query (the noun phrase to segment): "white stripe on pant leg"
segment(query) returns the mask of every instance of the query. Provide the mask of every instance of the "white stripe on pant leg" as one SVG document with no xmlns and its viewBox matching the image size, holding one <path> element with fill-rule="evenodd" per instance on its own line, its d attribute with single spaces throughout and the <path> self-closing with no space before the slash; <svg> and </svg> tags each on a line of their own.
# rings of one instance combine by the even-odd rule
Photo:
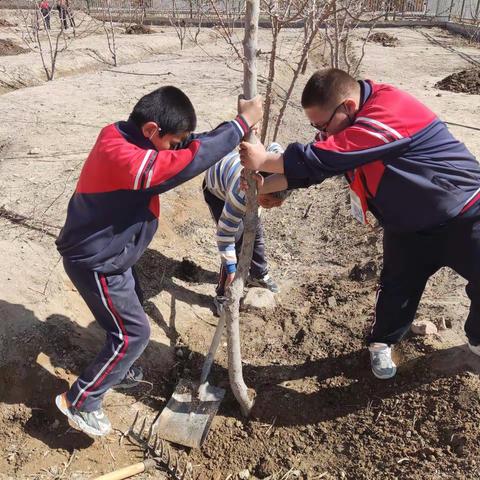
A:
<svg viewBox="0 0 480 480">
<path fill-rule="evenodd" d="M 479 193 L 480 193 L 480 188 L 476 190 L 469 198 L 466 202 L 465 201 L 464 207 Z"/>
<path fill-rule="evenodd" d="M 124 338 L 123 333 L 119 325 L 115 316 L 109 307 L 105 297 L 103 291 L 99 278 L 98 273 L 94 272 L 95 279 L 101 296 L 102 302 L 107 310 L 111 316 L 118 330 L 119 337 L 121 342 L 113 354 L 104 366 L 90 383 L 80 390 L 80 392 L 72 403 L 74 405 L 77 403 L 86 390 L 95 384 L 98 379 L 118 355 L 124 345 Z"/>
</svg>

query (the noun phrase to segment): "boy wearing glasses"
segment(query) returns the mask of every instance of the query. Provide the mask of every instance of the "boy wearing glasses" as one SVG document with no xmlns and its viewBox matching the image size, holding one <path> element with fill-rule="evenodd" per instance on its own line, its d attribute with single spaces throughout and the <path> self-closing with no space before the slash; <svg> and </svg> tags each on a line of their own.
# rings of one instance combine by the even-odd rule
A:
<svg viewBox="0 0 480 480">
<path fill-rule="evenodd" d="M 428 278 L 443 266 L 449 266 L 469 281 L 466 290 L 472 304 L 465 328 L 469 346 L 473 353 L 480 354 L 480 165 L 464 144 L 454 138 L 442 121 L 423 104 L 408 94 L 392 86 L 368 81 L 357 81 L 343 70 L 327 69 L 315 73 L 306 84 L 302 96 L 302 105 L 309 120 L 319 131 L 315 141 L 306 145 L 295 143 L 289 145 L 283 154 L 268 153 L 261 145 L 241 144 L 242 163 L 246 168 L 277 173 L 263 180 L 259 179 L 259 193 L 264 195 L 284 189 L 304 188 L 336 175 L 344 175 L 350 187 L 352 215 L 362 223 L 367 223 L 366 211 L 370 211 L 384 228 L 384 261 L 376 303 L 374 320 L 368 340 L 372 369 L 376 378 L 387 379 L 395 375 L 396 367 L 391 357 L 391 346 L 400 341 L 409 329 Z"/>
</svg>

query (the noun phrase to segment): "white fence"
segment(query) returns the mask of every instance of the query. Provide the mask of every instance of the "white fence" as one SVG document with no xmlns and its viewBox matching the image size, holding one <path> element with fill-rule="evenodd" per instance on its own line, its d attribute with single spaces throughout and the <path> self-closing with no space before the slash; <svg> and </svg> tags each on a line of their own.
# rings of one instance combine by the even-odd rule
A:
<svg viewBox="0 0 480 480">
<path fill-rule="evenodd" d="M 444 20 L 457 22 L 478 23 L 480 19 L 480 0 L 429 0 L 427 5 L 428 15 L 432 16 L 440 20 Z"/>
<path fill-rule="evenodd" d="M 390 21 L 417 18 L 464 23 L 480 24 L 480 0 L 367 0 L 366 4 L 374 12 L 385 12 L 385 19 Z M 154 16 L 169 17 L 174 11 L 177 18 L 195 18 L 201 10 L 203 18 L 208 18 L 211 14 L 210 2 L 204 0 L 69 0 L 73 7 L 95 12 L 102 12 L 108 2 L 111 11 L 123 12 L 128 11 L 143 11 L 144 15 L 150 17 Z M 244 10 L 244 0 L 214 0 L 217 9 L 225 16 L 235 18 Z M 35 0 L 0 0 L 0 8 L 26 8 L 31 7 Z M 56 0 L 51 0 L 53 4 Z"/>
<path fill-rule="evenodd" d="M 480 19 L 480 0 L 367 0 L 366 5 L 374 12 L 386 12 L 386 19 L 393 20 L 416 17 L 428 18 L 443 21 L 448 20 L 460 22 L 475 23 Z M 204 14 L 211 9 L 208 2 L 200 0 L 74 0 L 76 4 L 82 4 L 95 11 L 103 10 L 108 1 L 112 10 L 120 11 L 140 9 L 144 10 L 146 14 L 169 15 L 175 10 L 178 17 L 194 17 L 203 3 Z M 244 10 L 244 0 L 215 0 L 216 9 L 223 13 L 229 13 L 233 16 Z"/>
</svg>

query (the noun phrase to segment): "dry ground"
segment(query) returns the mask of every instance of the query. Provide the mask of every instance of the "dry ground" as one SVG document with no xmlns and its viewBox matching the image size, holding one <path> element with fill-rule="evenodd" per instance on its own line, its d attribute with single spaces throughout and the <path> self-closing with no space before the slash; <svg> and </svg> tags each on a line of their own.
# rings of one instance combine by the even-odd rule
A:
<svg viewBox="0 0 480 480">
<path fill-rule="evenodd" d="M 70 429 L 53 405 L 54 395 L 64 390 L 100 346 L 102 335 L 63 271 L 53 243 L 83 161 L 101 126 L 127 116 L 138 97 L 165 83 L 176 84 L 190 95 L 199 113 L 203 130 L 233 116 L 242 73 L 226 68 L 226 47 L 207 31 L 203 36 L 201 49 L 190 44 L 179 53 L 173 31 L 165 29 L 147 37 L 121 37 L 122 66 L 114 69 L 90 58 L 83 49 L 103 49 L 103 36 L 85 38 L 59 60 L 59 79 L 43 84 L 35 53 L 0 58 L 4 79 L 23 70 L 27 87 L 0 95 L 0 189 L 2 266 L 0 280 L 0 478 L 87 479 L 140 459 L 139 450 L 119 444 L 120 432 L 125 430 L 137 411 L 150 415 L 165 404 L 178 377 L 195 377 L 217 320 L 210 311 L 217 261 L 212 226 L 197 179 L 162 197 L 162 221 L 155 240 L 140 263 L 141 278 L 147 297 L 146 309 L 152 320 L 152 341 L 140 362 L 153 386 L 146 385 L 128 395 L 110 393 L 104 405 L 117 431 L 105 439 L 95 441 Z M 371 317 L 376 278 L 381 264 L 381 233 L 356 225 L 349 215 L 345 187 L 340 179 L 294 194 L 283 208 L 265 213 L 271 270 L 282 286 L 281 305 L 274 312 L 245 315 L 242 326 L 246 380 L 258 392 L 253 418 L 245 421 L 228 392 L 202 451 L 187 452 L 200 479 L 231 479 L 246 467 L 255 478 L 353 479 L 478 479 L 479 380 L 480 362 L 465 350 L 462 326 L 468 307 L 461 280 L 451 271 L 441 271 L 430 281 L 417 317 L 434 321 L 441 329 L 436 337 L 408 337 L 396 351 L 400 371 L 393 381 L 383 382 L 372 379 L 362 339 Z M 438 91 L 433 85 L 450 73 L 469 67 L 459 55 L 432 44 L 418 31 L 400 28 L 394 32 L 400 43 L 393 49 L 369 44 L 362 71 L 364 77 L 396 84 L 418 96 L 447 121 L 479 126 L 479 96 Z M 282 128 L 281 141 L 308 140 L 313 135 L 298 106 L 298 94 Z M 436 29 L 428 33 L 477 58 L 479 51 Z M 479 156 L 480 140 L 473 130 L 451 128 Z M 225 348 L 214 370 L 215 384 L 227 385 Z M 282 45 L 283 55 L 295 47 L 297 32 L 290 31 Z M 192 280 L 181 260 L 186 255 L 198 265 Z M 10 28 L 0 28 L 1 38 L 13 38 Z M 262 48 L 267 52 L 266 33 L 262 31 Z M 355 266 L 361 277 L 349 275 Z"/>
</svg>

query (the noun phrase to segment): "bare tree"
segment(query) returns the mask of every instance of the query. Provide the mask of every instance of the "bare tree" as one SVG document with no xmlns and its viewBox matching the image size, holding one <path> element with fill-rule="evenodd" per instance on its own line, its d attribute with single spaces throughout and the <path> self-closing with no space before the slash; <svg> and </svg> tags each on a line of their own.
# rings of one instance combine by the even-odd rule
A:
<svg viewBox="0 0 480 480">
<path fill-rule="evenodd" d="M 130 0 L 121 2 L 121 7 L 118 7 L 116 17 L 120 23 L 122 23 L 127 34 L 150 33 L 150 30 L 146 27 L 144 25 L 146 17 L 146 5 L 144 0 Z"/>
<path fill-rule="evenodd" d="M 244 57 L 240 47 L 241 42 L 234 29 L 237 18 L 237 12 L 234 8 L 229 10 L 228 5 L 229 5 L 228 1 L 225 1 L 225 8 L 221 10 L 215 0 L 209 0 L 212 10 L 217 18 L 218 24 L 216 27 L 217 32 L 230 47 L 233 51 L 236 59 L 238 59 L 243 65 Z M 230 13 L 233 9 L 234 14 Z"/>
<path fill-rule="evenodd" d="M 261 139 L 262 144 L 266 140 L 273 98 L 273 85 L 275 80 L 276 64 L 278 58 L 277 53 L 279 38 L 281 32 L 283 28 L 302 18 L 305 19 L 305 14 L 310 0 L 306 0 L 297 5 L 291 0 L 286 1 L 280 0 L 263 0 L 262 4 L 271 21 L 271 29 L 272 37 L 267 79 L 265 96 L 264 115 L 262 122 Z"/>
<path fill-rule="evenodd" d="M 189 0 L 189 5 L 191 13 L 191 21 L 188 29 L 188 33 L 191 39 L 194 43 L 198 45 L 198 39 L 201 32 L 203 23 L 205 18 L 209 13 L 210 9 L 209 8 L 210 2 L 207 0 Z"/>
<path fill-rule="evenodd" d="M 30 50 L 39 54 L 46 77 L 49 81 L 54 78 L 57 62 L 58 54 L 66 49 L 69 43 L 65 31 L 63 23 L 60 23 L 60 28 L 55 33 L 47 27 L 46 20 L 42 14 L 39 3 L 34 0 L 30 0 L 30 9 L 18 8 L 16 12 L 17 16 L 20 20 L 19 25 L 23 42 Z"/>
<path fill-rule="evenodd" d="M 180 49 L 183 50 L 185 40 L 188 32 L 187 25 L 185 19 L 180 17 L 181 13 L 177 11 L 177 5 L 176 0 L 172 0 L 172 14 L 169 20 L 176 33 L 180 43 Z"/>
<path fill-rule="evenodd" d="M 317 0 L 262 0 L 263 12 L 269 17 L 272 35 L 271 40 L 271 47 L 269 52 L 257 52 L 257 55 L 268 54 L 268 72 L 266 77 L 259 75 L 259 82 L 265 85 L 265 97 L 264 114 L 262 122 L 261 141 L 265 142 L 270 122 L 273 116 L 273 105 L 275 96 L 284 96 L 287 92 L 276 82 L 277 62 L 287 65 L 293 74 L 295 70 L 291 56 L 282 59 L 280 49 L 280 38 L 285 27 L 292 25 L 297 21 L 314 21 L 315 15 L 311 12 L 316 12 L 328 3 Z M 245 58 L 240 50 L 240 42 L 233 27 L 234 25 L 226 9 L 221 10 L 213 0 L 209 0 L 212 5 L 212 9 L 218 20 L 217 31 L 230 47 L 234 54 L 234 59 L 243 63 Z M 235 16 L 240 12 L 235 10 Z"/>
<path fill-rule="evenodd" d="M 235 397 L 239 403 L 244 416 L 248 416 L 253 406 L 253 399 L 249 397 L 248 389 L 243 378 L 240 341 L 239 309 L 246 278 L 250 267 L 258 218 L 258 206 L 256 198 L 256 184 L 251 174 L 247 174 L 247 179 L 249 186 L 246 196 L 247 201 L 244 222 L 244 230 L 242 247 L 237 271 L 234 279 L 227 291 L 227 301 L 222 314 L 225 315 L 228 335 L 228 363 L 230 384 Z M 259 0 L 247 0 L 246 6 L 244 48 L 244 97 L 249 100 L 257 94 L 257 68 L 256 64 L 257 52 L 257 44 L 259 13 Z M 247 141 L 254 141 L 254 137 L 250 136 Z"/>
<path fill-rule="evenodd" d="M 283 99 L 275 124 L 272 141 L 276 141 L 285 113 L 300 74 L 304 69 L 304 65 L 307 60 L 309 53 L 321 27 L 328 19 L 334 6 L 335 0 L 331 0 L 330 2 L 325 2 L 319 5 L 315 5 L 315 9 L 311 14 L 310 27 L 307 31 L 307 35 L 304 39 L 300 57 L 295 68 L 294 68 L 289 87 Z"/>
<path fill-rule="evenodd" d="M 57 65 L 59 55 L 67 50 L 74 38 L 83 38 L 98 30 L 98 22 L 85 15 L 78 18 L 72 9 L 71 3 L 68 11 L 69 17 L 60 17 L 58 28 L 47 24 L 47 18 L 42 14 L 42 10 L 40 4 L 37 0 L 27 0 L 29 8 L 23 8 L 17 7 L 16 12 L 17 22 L 20 33 L 18 34 L 16 29 L 12 29 L 15 35 L 20 35 L 22 41 L 27 48 L 33 52 L 38 53 L 48 81 L 52 80 L 55 76 Z M 73 36 L 69 35 L 67 30 L 70 24 L 72 28 Z"/>
<path fill-rule="evenodd" d="M 381 13 L 376 16 L 372 16 L 370 4 L 367 0 L 336 0 L 333 2 L 332 15 L 324 22 L 324 38 L 329 48 L 330 62 L 330 66 L 334 68 L 341 68 L 346 70 L 353 76 L 357 73 L 365 54 L 366 43 L 376 23 L 383 15 Z M 366 36 L 363 41 L 360 55 L 356 60 L 353 52 L 353 45 L 352 41 L 353 35 L 361 22 L 367 20 L 370 26 Z"/>
<path fill-rule="evenodd" d="M 271 140 L 276 141 L 287 109 L 292 103 L 292 96 L 300 76 L 305 73 L 310 52 L 323 45 L 331 66 L 344 69 L 353 75 L 356 75 L 363 60 L 369 36 L 379 18 L 384 15 L 384 10 L 375 12 L 375 3 L 370 0 L 262 0 L 263 13 L 270 19 L 271 37 L 270 52 L 257 52 L 258 55 L 268 54 L 268 69 L 265 77 L 259 75 L 259 82 L 265 85 L 265 101 L 264 116 L 262 121 L 261 140 L 264 144 L 272 129 Z M 209 0 L 218 21 L 217 31 L 231 48 L 234 60 L 244 62 L 244 58 L 235 32 L 225 11 L 220 9 L 214 0 Z M 297 21 L 302 22 L 303 26 L 293 49 L 289 52 L 283 51 L 281 38 L 287 26 L 293 25 Z M 359 50 L 353 39 L 360 24 L 366 21 L 370 26 Z M 286 89 L 275 80 L 280 66 L 286 66 L 288 82 Z M 231 68 L 232 57 L 226 59 L 227 65 Z M 324 29 L 323 42 L 321 33 Z M 278 102 L 278 112 L 275 107 Z"/>
<path fill-rule="evenodd" d="M 117 66 L 117 53 L 116 36 L 115 27 L 113 19 L 111 0 L 104 0 L 103 3 L 104 14 L 102 18 L 103 20 L 103 27 L 107 40 L 109 50 L 111 54 L 113 66 Z"/>
</svg>

